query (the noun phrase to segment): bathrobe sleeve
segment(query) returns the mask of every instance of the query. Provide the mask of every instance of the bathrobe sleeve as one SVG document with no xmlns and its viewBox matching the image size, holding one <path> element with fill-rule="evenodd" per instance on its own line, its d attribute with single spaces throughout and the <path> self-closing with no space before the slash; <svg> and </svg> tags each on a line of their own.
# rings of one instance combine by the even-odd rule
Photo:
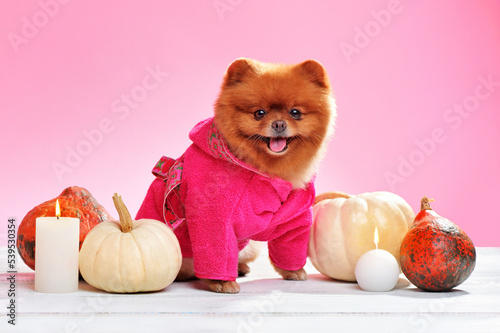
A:
<svg viewBox="0 0 500 333">
<path fill-rule="evenodd" d="M 186 185 L 185 204 L 185 211 L 188 231 L 191 241 L 195 275 L 199 278 L 222 280 L 235 280 L 237 276 L 238 244 L 234 230 L 232 216 L 241 193 L 240 184 L 245 181 L 237 174 L 237 168 L 220 159 L 215 159 L 195 147 L 192 147 L 186 151 L 183 179 Z"/>
<path fill-rule="evenodd" d="M 279 268 L 292 271 L 300 269 L 305 265 L 307 257 L 307 247 L 309 236 L 310 225 L 306 222 L 310 220 L 310 215 L 307 211 L 289 222 L 297 226 L 296 227 L 285 232 L 278 237 L 273 239 L 268 242 L 269 254 L 271 261 Z"/>
<path fill-rule="evenodd" d="M 312 224 L 312 206 L 315 194 L 312 182 L 306 189 L 294 190 L 282 207 L 275 215 L 273 220 L 279 221 L 279 225 L 275 228 L 274 237 L 268 242 L 269 254 L 271 261 L 278 267 L 282 269 L 291 271 L 300 269 L 305 265 L 307 257 L 307 250 L 310 228 Z"/>
</svg>

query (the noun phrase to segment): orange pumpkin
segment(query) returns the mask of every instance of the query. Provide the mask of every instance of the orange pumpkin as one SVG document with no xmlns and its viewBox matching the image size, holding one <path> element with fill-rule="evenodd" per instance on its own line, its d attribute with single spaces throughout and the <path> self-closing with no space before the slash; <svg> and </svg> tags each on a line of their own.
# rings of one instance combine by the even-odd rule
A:
<svg viewBox="0 0 500 333">
<path fill-rule="evenodd" d="M 66 188 L 58 197 L 47 201 L 37 206 L 30 210 L 19 225 L 17 236 L 17 248 L 20 255 L 26 265 L 35 270 L 35 246 L 36 224 L 36 218 L 46 216 L 56 216 L 55 211 L 56 199 L 58 199 L 61 209 L 61 216 L 68 217 L 76 217 L 80 219 L 80 249 L 88 232 L 96 225 L 101 222 L 112 218 L 103 206 L 99 204 L 89 191 L 81 187 L 75 186 Z"/>
</svg>

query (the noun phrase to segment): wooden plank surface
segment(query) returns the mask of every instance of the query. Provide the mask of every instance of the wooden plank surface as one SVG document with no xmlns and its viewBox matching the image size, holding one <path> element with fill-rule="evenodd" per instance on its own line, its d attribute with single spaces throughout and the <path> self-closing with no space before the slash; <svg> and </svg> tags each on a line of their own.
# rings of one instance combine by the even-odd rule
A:
<svg viewBox="0 0 500 333">
<path fill-rule="evenodd" d="M 364 292 L 356 284 L 332 280 L 318 273 L 310 263 L 305 267 L 310 276 L 306 282 L 282 281 L 270 265 L 265 252 L 251 266 L 252 272 L 246 277 L 237 279 L 241 286 L 241 294 L 233 295 L 216 294 L 208 291 L 200 281 L 173 284 L 160 292 L 133 294 L 110 294 L 96 289 L 80 280 L 79 292 L 68 294 L 44 294 L 35 292 L 33 286 L 35 273 L 18 260 L 14 301 L 16 307 L 15 326 L 8 324 L 9 287 L 5 248 L 0 248 L 0 332 L 286 332 L 496 332 L 500 332 L 500 248 L 478 248 L 476 269 L 468 280 L 451 292 L 441 293 L 424 292 L 414 287 L 401 275 L 397 286 L 392 292 Z"/>
</svg>

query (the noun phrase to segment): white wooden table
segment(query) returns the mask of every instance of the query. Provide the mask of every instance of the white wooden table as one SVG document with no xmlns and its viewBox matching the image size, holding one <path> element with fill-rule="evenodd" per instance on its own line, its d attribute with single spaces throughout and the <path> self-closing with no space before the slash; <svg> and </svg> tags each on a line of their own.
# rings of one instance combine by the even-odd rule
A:
<svg viewBox="0 0 500 333">
<path fill-rule="evenodd" d="M 468 280 L 451 292 L 441 293 L 423 292 L 413 286 L 402 275 L 394 291 L 382 293 L 363 292 L 356 284 L 334 281 L 321 275 L 309 263 L 306 267 L 310 280 L 303 282 L 283 281 L 271 267 L 264 252 L 252 266 L 252 271 L 248 277 L 240 278 L 241 292 L 236 295 L 216 294 L 208 291 L 200 281 L 173 284 L 161 292 L 134 294 L 110 294 L 97 290 L 80 280 L 79 292 L 68 294 L 42 294 L 34 291 L 34 272 L 24 265 L 18 255 L 15 291 L 17 297 L 11 298 L 8 294 L 10 286 L 8 279 L 5 248 L 0 248 L 0 332 L 218 332 L 417 332 L 500 332 L 500 248 L 478 248 L 476 269 Z M 16 303 L 15 326 L 9 324 L 8 309 L 11 299 Z"/>
</svg>

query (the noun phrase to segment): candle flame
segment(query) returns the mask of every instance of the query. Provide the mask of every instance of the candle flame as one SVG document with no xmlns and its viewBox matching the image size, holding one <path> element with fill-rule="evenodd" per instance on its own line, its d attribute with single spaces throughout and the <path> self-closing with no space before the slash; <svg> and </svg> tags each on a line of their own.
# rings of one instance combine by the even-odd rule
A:
<svg viewBox="0 0 500 333">
<path fill-rule="evenodd" d="M 60 208 L 60 206 L 57 198 L 56 200 L 56 204 L 55 213 L 58 220 L 61 215 Z"/>
<path fill-rule="evenodd" d="M 376 249 L 378 249 L 379 237 L 378 231 L 377 227 L 375 227 L 374 240 L 375 246 L 376 244 Z"/>
</svg>

